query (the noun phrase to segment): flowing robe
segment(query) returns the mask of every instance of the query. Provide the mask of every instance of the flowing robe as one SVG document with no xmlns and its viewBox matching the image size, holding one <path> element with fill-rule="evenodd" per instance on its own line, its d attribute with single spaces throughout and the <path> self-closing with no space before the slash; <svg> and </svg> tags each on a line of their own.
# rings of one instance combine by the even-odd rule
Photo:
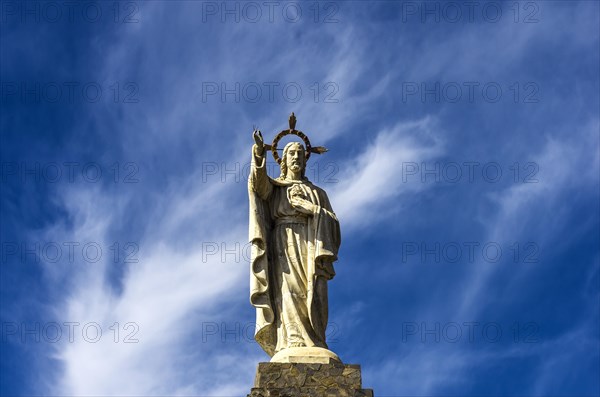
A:
<svg viewBox="0 0 600 397">
<path fill-rule="evenodd" d="M 302 346 L 327 348 L 325 337 L 328 317 L 327 281 L 334 277 L 333 263 L 336 259 L 341 239 L 338 220 L 334 214 L 325 191 L 314 185 L 305 178 L 301 181 L 292 181 L 268 178 L 265 157 L 258 159 L 253 155 L 248 184 L 250 207 L 249 237 L 252 244 L 251 263 L 250 301 L 256 308 L 256 326 L 255 339 L 270 356 L 285 348 Z M 303 214 L 290 205 L 291 195 L 298 195 L 314 204 L 313 215 Z"/>
</svg>

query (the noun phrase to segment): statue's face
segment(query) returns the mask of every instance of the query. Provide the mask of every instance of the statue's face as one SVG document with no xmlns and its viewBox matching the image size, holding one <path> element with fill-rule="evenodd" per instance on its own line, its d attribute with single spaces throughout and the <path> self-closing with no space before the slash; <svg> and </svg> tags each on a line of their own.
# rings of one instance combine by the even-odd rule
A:
<svg viewBox="0 0 600 397">
<path fill-rule="evenodd" d="M 299 143 L 292 143 L 289 147 L 287 152 L 286 159 L 286 164 L 289 170 L 291 170 L 294 172 L 298 172 L 302 170 L 305 164 L 305 156 L 304 147 Z"/>
</svg>

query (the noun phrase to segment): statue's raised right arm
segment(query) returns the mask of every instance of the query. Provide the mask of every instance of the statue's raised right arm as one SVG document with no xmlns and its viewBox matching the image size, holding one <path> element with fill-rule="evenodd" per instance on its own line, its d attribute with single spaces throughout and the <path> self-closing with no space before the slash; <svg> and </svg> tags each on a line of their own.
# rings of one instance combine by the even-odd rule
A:
<svg viewBox="0 0 600 397">
<path fill-rule="evenodd" d="M 266 170 L 266 161 L 264 141 L 261 133 L 258 129 L 253 132 L 253 136 L 255 143 L 252 149 L 252 158 L 249 179 L 249 188 L 257 193 L 261 199 L 266 200 L 269 196 L 272 190 L 272 186 Z"/>
</svg>

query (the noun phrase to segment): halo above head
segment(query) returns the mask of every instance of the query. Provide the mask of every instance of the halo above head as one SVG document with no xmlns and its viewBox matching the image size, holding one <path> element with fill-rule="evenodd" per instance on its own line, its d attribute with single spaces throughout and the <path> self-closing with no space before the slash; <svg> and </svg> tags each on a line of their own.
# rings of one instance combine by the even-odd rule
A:
<svg viewBox="0 0 600 397">
<path fill-rule="evenodd" d="M 272 143 L 271 147 L 271 151 L 275 160 L 280 164 L 282 160 L 277 152 L 277 146 L 279 142 L 284 136 L 289 135 L 296 135 L 302 139 L 306 147 L 305 153 L 307 161 L 309 159 L 312 147 L 309 139 L 303 132 L 295 130 L 283 130 L 275 137 Z"/>
<path fill-rule="evenodd" d="M 313 148 L 307 135 L 302 132 L 295 129 L 296 122 L 296 118 L 293 112 L 289 119 L 289 129 L 279 132 L 274 139 L 270 147 L 272 154 L 277 163 L 280 164 L 282 160 L 277 152 L 278 149 L 277 146 L 279 142 L 284 136 L 289 135 L 295 135 L 302 139 L 306 147 L 305 154 L 306 152 L 306 160 L 307 162 L 312 152 L 319 154 L 323 153 L 327 151 L 327 149 L 323 147 L 317 147 Z"/>
</svg>

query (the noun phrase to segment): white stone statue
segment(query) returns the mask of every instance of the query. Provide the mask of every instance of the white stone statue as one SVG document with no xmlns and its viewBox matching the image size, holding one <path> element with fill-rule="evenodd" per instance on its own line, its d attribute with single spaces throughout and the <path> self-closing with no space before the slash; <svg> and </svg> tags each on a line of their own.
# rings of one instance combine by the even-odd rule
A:
<svg viewBox="0 0 600 397">
<path fill-rule="evenodd" d="M 328 363 L 339 358 L 327 348 L 325 335 L 328 319 L 327 281 L 335 276 L 333 264 L 336 259 L 341 240 L 338 220 L 324 190 L 312 184 L 305 176 L 306 162 L 311 153 L 325 152 L 324 148 L 311 148 L 308 139 L 302 132 L 295 130 L 295 118 L 292 112 L 289 130 L 282 131 L 271 146 L 264 144 L 261 132 L 255 130 L 253 134 L 255 142 L 252 149 L 251 169 L 248 182 L 250 211 L 249 236 L 252 243 L 250 301 L 256 308 L 257 325 L 255 338 L 262 348 L 271 356 L 273 362 L 315 362 Z M 266 170 L 266 149 L 271 149 L 278 161 L 277 146 L 278 139 L 287 134 L 294 134 L 304 139 L 307 149 L 299 142 L 287 143 L 280 161 L 281 174 L 276 180 L 269 177 Z"/>
</svg>

